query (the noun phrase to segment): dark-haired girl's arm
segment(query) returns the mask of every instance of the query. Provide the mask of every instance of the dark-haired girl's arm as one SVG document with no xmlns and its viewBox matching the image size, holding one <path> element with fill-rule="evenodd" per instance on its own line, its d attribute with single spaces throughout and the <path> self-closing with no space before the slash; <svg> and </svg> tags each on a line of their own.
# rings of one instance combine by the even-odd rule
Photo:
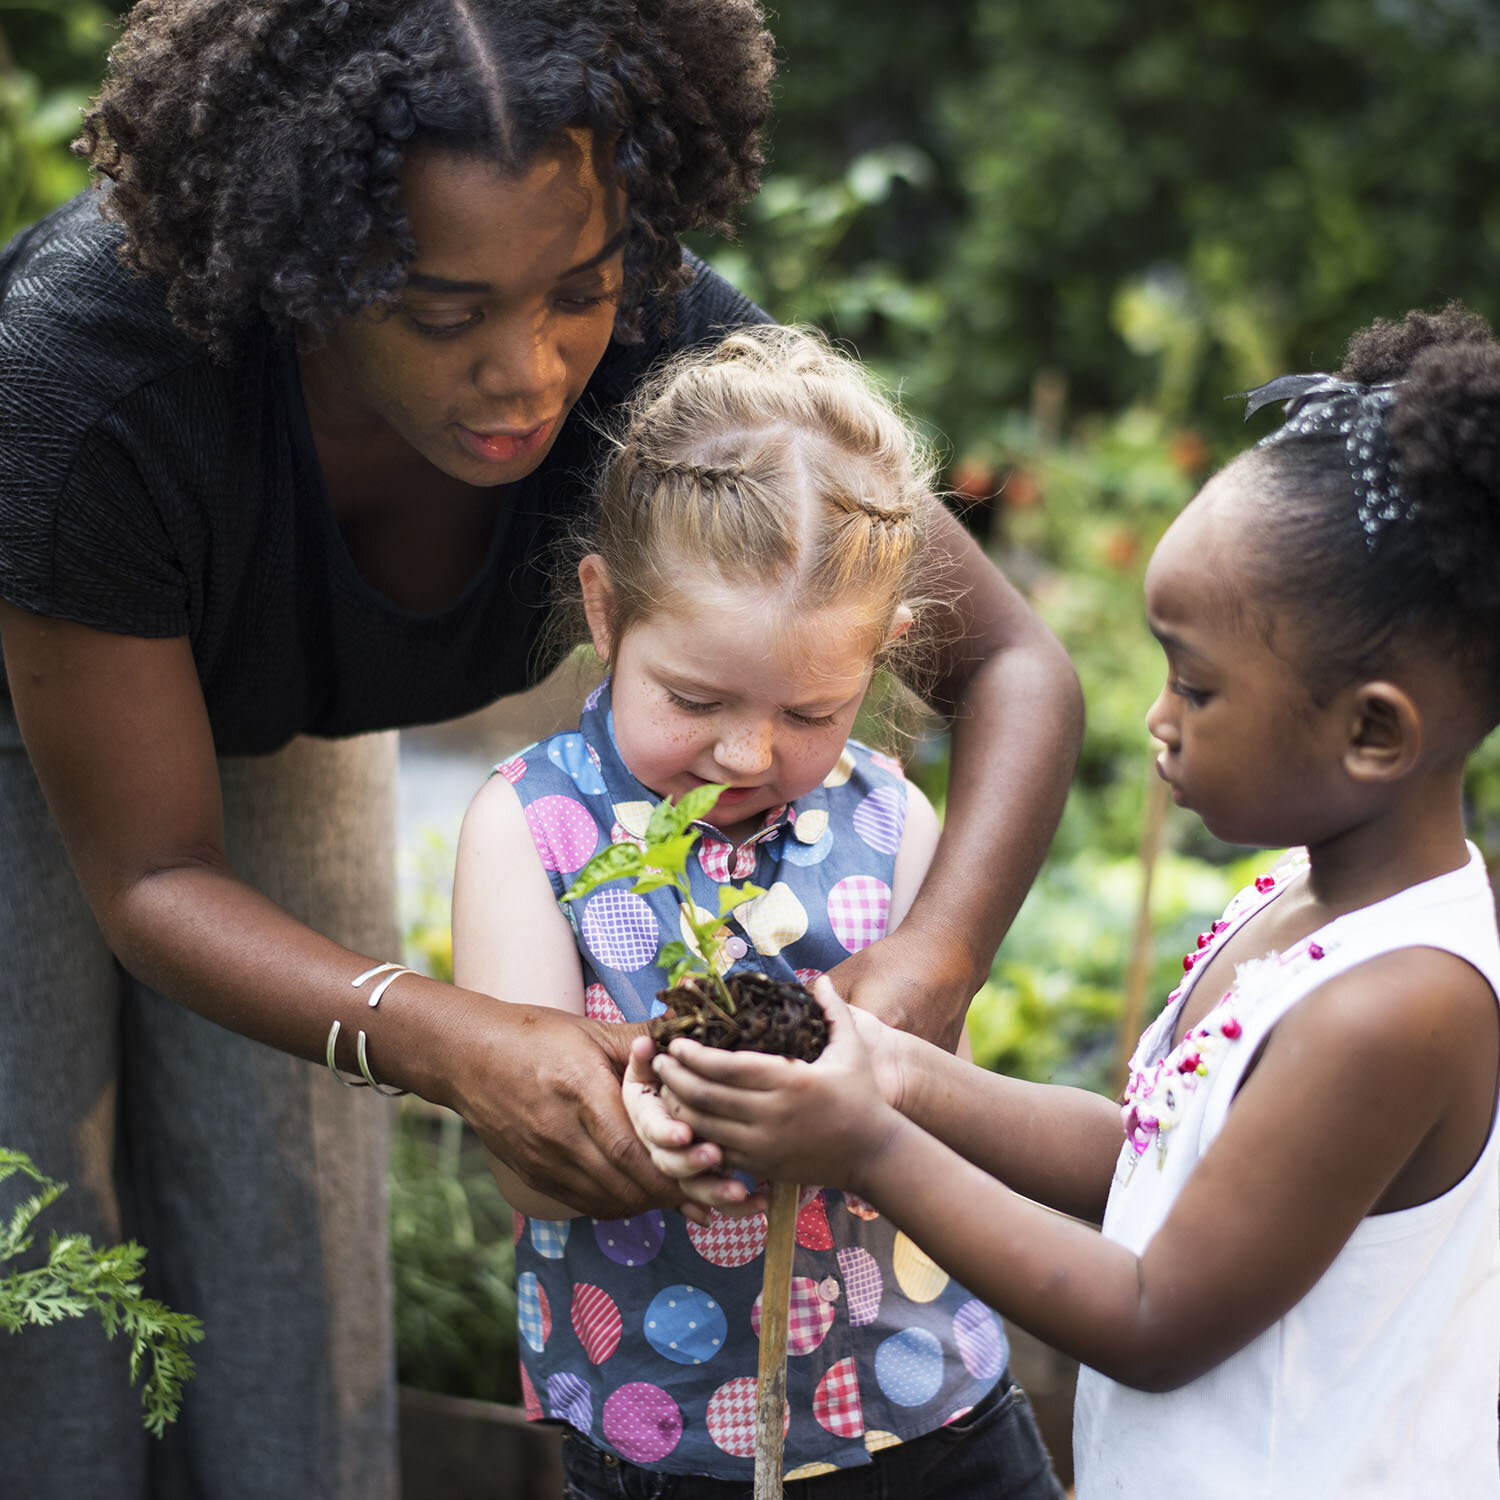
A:
<svg viewBox="0 0 1500 1500">
<path fill-rule="evenodd" d="M 1107 1100 L 1086 1104 L 1073 1089 L 1030 1089 L 927 1052 L 905 1055 L 898 1111 L 887 1079 L 878 1080 L 849 1011 L 830 1006 L 834 1040 L 815 1065 L 679 1043 L 656 1063 L 667 1109 L 702 1140 L 717 1143 L 728 1166 L 772 1180 L 813 1181 L 851 1189 L 885 1214 L 944 1268 L 1011 1321 L 1122 1383 L 1149 1390 L 1171 1390 L 1215 1367 L 1282 1317 L 1310 1291 L 1366 1217 L 1431 1202 L 1472 1171 L 1489 1135 L 1500 1051 L 1500 1022 L 1493 992 L 1475 970 L 1450 954 L 1411 948 L 1378 958 L 1333 979 L 1284 1016 L 1164 1221 L 1139 1253 L 1040 1203 L 1086 1210 L 1104 1200 L 1122 1134 Z M 1149 1152 L 1134 1170 L 1157 1170 Z"/>
<path fill-rule="evenodd" d="M 922 629 L 930 650 L 930 702 L 950 721 L 951 765 L 943 833 L 918 897 L 897 931 L 839 965 L 830 975 L 841 995 L 891 1024 L 949 1046 L 956 1044 L 968 1003 L 987 977 L 991 961 L 1040 867 L 1060 818 L 1082 735 L 1083 705 L 1076 675 L 1061 645 L 947 509 L 934 500 L 930 537 L 934 589 L 941 602 L 928 608 Z"/>
<path fill-rule="evenodd" d="M 392 954 L 357 954 L 309 929 L 236 876 L 225 854 L 217 764 L 202 693 L 186 639 L 142 640 L 45 618 L 0 603 L 0 637 L 16 715 L 39 780 L 105 938 L 124 966 L 152 987 L 230 1029 L 311 1060 L 322 1061 L 332 1023 L 341 1021 L 339 1064 L 352 1073 L 356 1064 L 348 1039 L 364 1028 L 375 1078 L 453 1108 L 473 1125 L 491 1151 L 551 1195 L 612 1218 L 650 1202 L 677 1202 L 676 1186 L 655 1172 L 635 1138 L 618 1095 L 629 1035 L 544 1006 L 511 1004 L 412 974 L 400 976 L 372 1013 L 351 978 Z"/>
</svg>

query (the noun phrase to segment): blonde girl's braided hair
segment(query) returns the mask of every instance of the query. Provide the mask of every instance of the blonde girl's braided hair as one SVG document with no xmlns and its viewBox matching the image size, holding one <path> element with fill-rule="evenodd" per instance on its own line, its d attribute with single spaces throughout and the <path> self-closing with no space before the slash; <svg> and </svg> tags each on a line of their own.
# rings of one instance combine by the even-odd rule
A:
<svg viewBox="0 0 1500 1500">
<path fill-rule="evenodd" d="M 693 580 L 705 572 L 731 580 L 756 580 L 808 607 L 859 598 L 869 603 L 871 623 L 882 641 L 900 604 L 915 605 L 933 468 L 922 445 L 864 368 L 812 331 L 782 326 L 755 326 L 732 333 L 713 347 L 680 355 L 648 381 L 633 402 L 603 475 L 591 549 L 602 558 L 610 578 L 615 641 L 636 621 L 692 591 Z"/>
</svg>

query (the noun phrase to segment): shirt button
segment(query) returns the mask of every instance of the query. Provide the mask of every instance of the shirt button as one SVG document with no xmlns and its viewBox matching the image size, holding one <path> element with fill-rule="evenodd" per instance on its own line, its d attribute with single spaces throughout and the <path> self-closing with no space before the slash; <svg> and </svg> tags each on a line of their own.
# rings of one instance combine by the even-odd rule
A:
<svg viewBox="0 0 1500 1500">
<path fill-rule="evenodd" d="M 817 1289 L 818 1295 L 821 1300 L 830 1303 L 837 1301 L 841 1292 L 841 1288 L 837 1279 L 830 1275 L 819 1282 Z"/>
<path fill-rule="evenodd" d="M 724 942 L 724 950 L 731 960 L 739 960 L 745 956 L 748 950 L 746 942 L 737 936 L 732 936 Z"/>
</svg>

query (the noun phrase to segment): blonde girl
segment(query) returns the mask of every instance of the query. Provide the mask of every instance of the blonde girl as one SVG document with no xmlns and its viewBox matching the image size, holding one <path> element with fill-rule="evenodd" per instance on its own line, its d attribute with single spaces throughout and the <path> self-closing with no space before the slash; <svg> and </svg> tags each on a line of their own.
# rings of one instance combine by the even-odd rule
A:
<svg viewBox="0 0 1500 1500">
<path fill-rule="evenodd" d="M 611 674 L 586 705 L 577 732 L 554 736 L 500 766 L 465 819 L 455 897 L 455 963 L 462 984 L 571 1009 L 604 1023 L 640 1023 L 661 1010 L 658 947 L 681 934 L 672 893 L 633 894 L 628 880 L 595 891 L 569 922 L 557 899 L 597 848 L 642 835 L 652 804 L 711 782 L 727 786 L 704 822 L 690 870 L 695 901 L 717 911 L 720 885 L 750 879 L 767 892 L 728 919 L 728 964 L 808 980 L 869 951 L 907 916 L 939 839 L 936 815 L 894 762 L 849 737 L 878 660 L 904 643 L 923 595 L 933 589 L 927 540 L 933 505 L 928 472 L 910 432 L 854 363 L 805 332 L 761 327 L 670 364 L 639 401 L 603 478 L 593 538 L 577 570 L 589 635 Z M 732 1496 L 750 1491 L 763 1218 L 728 1218 L 716 1209 L 744 1202 L 744 1184 L 721 1180 L 713 1211 L 690 1220 L 658 1209 L 616 1221 L 588 1220 L 501 1168 L 501 1185 L 527 1220 L 517 1240 L 522 1358 L 530 1414 L 565 1422 L 568 1481 L 577 1495 Z M 857 1198 L 815 1191 L 801 1210 L 794 1281 L 786 1464 L 795 1494 L 864 1495 L 877 1482 L 919 1495 L 1056 1497 L 1058 1490 L 1023 1397 L 1008 1381 L 1003 1328 L 981 1301 L 920 1257 L 889 1221 Z"/>
</svg>

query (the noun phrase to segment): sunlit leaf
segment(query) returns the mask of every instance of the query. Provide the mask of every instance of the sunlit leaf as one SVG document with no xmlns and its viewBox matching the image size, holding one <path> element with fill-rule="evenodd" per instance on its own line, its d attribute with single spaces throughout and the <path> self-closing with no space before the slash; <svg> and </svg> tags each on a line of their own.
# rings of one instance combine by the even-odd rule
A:
<svg viewBox="0 0 1500 1500">
<path fill-rule="evenodd" d="M 582 898 L 601 885 L 616 879 L 638 875 L 645 869 L 645 860 L 642 852 L 634 843 L 622 842 L 608 846 L 588 861 L 561 898 L 564 903 Z"/>
<path fill-rule="evenodd" d="M 766 894 L 765 889 L 748 882 L 738 887 L 726 886 L 719 889 L 719 917 L 724 917 L 749 901 Z"/>
<path fill-rule="evenodd" d="M 657 955 L 657 964 L 669 969 L 683 961 L 694 957 L 686 944 L 680 940 L 674 940 L 663 945 Z"/>
<path fill-rule="evenodd" d="M 644 858 L 645 864 L 650 868 L 681 874 L 685 871 L 689 855 L 698 837 L 694 830 L 666 837 L 658 843 L 648 840 Z"/>
</svg>

